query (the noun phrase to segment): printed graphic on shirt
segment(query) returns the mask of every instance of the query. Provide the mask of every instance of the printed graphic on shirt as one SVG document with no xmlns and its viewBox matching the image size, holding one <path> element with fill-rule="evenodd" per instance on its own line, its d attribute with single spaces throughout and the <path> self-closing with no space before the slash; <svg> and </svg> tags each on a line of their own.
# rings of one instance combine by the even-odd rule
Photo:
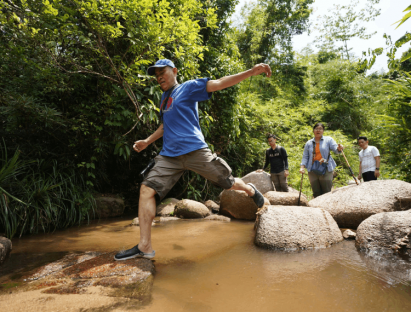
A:
<svg viewBox="0 0 411 312">
<path fill-rule="evenodd" d="M 165 113 L 170 110 L 172 110 L 173 106 L 173 99 L 171 96 L 168 100 L 168 102 L 163 111 L 163 113 Z M 166 99 L 164 99 L 160 107 L 160 110 L 164 109 L 163 108 L 164 103 Z"/>
<path fill-rule="evenodd" d="M 277 151 L 273 152 L 275 153 L 270 153 L 269 156 L 272 157 L 276 157 L 280 156 L 279 152 Z"/>
</svg>

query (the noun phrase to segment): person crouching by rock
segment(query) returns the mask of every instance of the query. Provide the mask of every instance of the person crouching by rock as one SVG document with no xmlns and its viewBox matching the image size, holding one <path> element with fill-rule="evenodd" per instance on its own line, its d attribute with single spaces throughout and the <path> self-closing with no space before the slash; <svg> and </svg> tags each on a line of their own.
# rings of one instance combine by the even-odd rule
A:
<svg viewBox="0 0 411 312">
<path fill-rule="evenodd" d="M 286 151 L 283 147 L 276 144 L 277 137 L 271 133 L 267 137 L 268 142 L 271 147 L 266 150 L 266 158 L 264 167 L 256 172 L 263 172 L 268 166 L 270 164 L 271 179 L 274 184 L 276 191 L 284 192 L 288 192 L 287 178 L 289 174 L 288 167 L 288 160 Z"/>
<path fill-rule="evenodd" d="M 367 137 L 363 136 L 359 136 L 357 139 L 357 143 L 362 149 L 359 153 L 359 158 L 360 162 L 359 167 L 359 172 L 358 179 L 361 180 L 361 176 L 365 183 L 372 180 L 376 180 L 380 175 L 379 166 L 380 168 L 380 154 L 378 149 L 374 146 L 370 146 Z"/>
<path fill-rule="evenodd" d="M 332 188 L 333 172 L 336 166 L 334 159 L 330 155 L 331 150 L 338 155 L 344 148 L 341 144 L 337 144 L 333 138 L 327 136 L 323 136 L 324 130 L 324 126 L 322 123 L 318 123 L 313 126 L 314 138 L 307 141 L 305 145 L 300 169 L 300 173 L 304 174 L 306 168 L 307 168 L 309 180 L 312 188 L 314 198 L 331 191 Z"/>
</svg>

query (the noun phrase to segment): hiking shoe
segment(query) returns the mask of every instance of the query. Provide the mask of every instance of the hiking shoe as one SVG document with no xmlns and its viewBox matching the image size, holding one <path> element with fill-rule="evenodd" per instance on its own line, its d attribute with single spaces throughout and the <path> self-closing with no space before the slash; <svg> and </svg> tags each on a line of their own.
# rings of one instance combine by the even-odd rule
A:
<svg viewBox="0 0 411 312">
<path fill-rule="evenodd" d="M 249 185 L 255 190 L 255 192 L 254 196 L 251 196 L 251 197 L 257 206 L 259 208 L 263 207 L 265 201 L 263 196 L 252 183 L 246 183 Z"/>
<path fill-rule="evenodd" d="M 137 245 L 132 248 L 124 251 L 121 251 L 114 256 L 114 259 L 117 260 L 125 260 L 135 258 L 143 258 L 150 259 L 154 258 L 155 254 L 155 253 L 154 249 L 152 253 L 145 253 L 139 250 L 138 245 Z"/>
</svg>

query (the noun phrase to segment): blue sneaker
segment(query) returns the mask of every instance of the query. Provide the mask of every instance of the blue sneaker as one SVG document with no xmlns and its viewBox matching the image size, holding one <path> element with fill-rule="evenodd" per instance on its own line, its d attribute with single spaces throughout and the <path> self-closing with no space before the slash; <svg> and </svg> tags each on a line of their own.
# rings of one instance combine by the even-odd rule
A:
<svg viewBox="0 0 411 312">
<path fill-rule="evenodd" d="M 142 258 L 151 259 L 155 257 L 155 253 L 154 249 L 152 253 L 145 253 L 139 250 L 138 245 L 137 245 L 132 248 L 124 251 L 121 251 L 114 256 L 114 259 L 118 261 L 119 260 L 125 260 L 135 258 Z"/>
</svg>

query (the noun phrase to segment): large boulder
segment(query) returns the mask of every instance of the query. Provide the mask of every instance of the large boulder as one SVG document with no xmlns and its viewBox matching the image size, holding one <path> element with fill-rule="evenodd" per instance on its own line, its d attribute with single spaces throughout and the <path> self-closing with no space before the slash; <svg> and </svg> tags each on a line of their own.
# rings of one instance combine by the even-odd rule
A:
<svg viewBox="0 0 411 312">
<path fill-rule="evenodd" d="M 352 185 L 339 188 L 332 192 L 320 196 L 308 202 L 308 206 L 322 208 L 330 213 L 336 221 L 340 227 L 351 228 L 357 228 L 362 221 L 375 214 L 383 212 L 403 211 L 411 208 L 411 184 L 409 183 L 397 180 L 376 180 L 356 185 Z"/>
<path fill-rule="evenodd" d="M 270 205 L 259 217 L 257 222 L 255 240 L 257 246 L 269 249 L 290 250 L 325 248 L 344 240 L 337 224 L 328 212 L 322 209 L 297 206 L 274 206 Z"/>
<path fill-rule="evenodd" d="M 244 220 L 256 220 L 256 215 L 258 208 L 251 197 L 248 196 L 244 191 L 230 190 L 224 190 L 221 197 L 220 206 L 220 213 L 231 218 L 239 219 Z M 269 205 L 269 201 L 265 197 L 265 205 Z"/>
<path fill-rule="evenodd" d="M 186 199 L 179 201 L 175 206 L 174 212 L 174 216 L 181 218 L 191 219 L 196 218 L 203 218 L 210 215 L 210 212 L 208 208 L 203 204 L 193 200 Z"/>
<path fill-rule="evenodd" d="M 173 214 L 174 212 L 175 204 L 179 202 L 180 200 L 173 198 L 168 198 L 163 200 L 162 200 L 160 204 L 156 207 L 156 215 L 159 216 L 169 216 Z"/>
<path fill-rule="evenodd" d="M 299 191 L 298 193 L 294 192 L 282 192 L 270 191 L 266 193 L 265 192 L 264 197 L 268 199 L 271 205 L 290 206 L 297 206 L 299 197 Z M 302 193 L 301 192 L 300 205 L 301 206 L 308 206 L 308 201 L 306 196 Z"/>
<path fill-rule="evenodd" d="M 255 171 L 248 174 L 241 179 L 246 183 L 250 183 L 254 184 L 257 189 L 263 194 L 264 194 L 270 191 L 275 191 L 275 188 L 271 180 L 271 176 L 268 173 L 264 172 L 257 172 Z"/>
<path fill-rule="evenodd" d="M 125 207 L 123 199 L 115 195 L 99 195 L 95 196 L 95 200 L 96 204 L 94 217 L 100 219 L 114 217 L 121 216 L 124 212 Z M 93 218 L 93 216 L 90 217 Z"/>
<path fill-rule="evenodd" d="M 361 223 L 357 230 L 356 243 L 355 242 L 357 248 L 363 250 L 379 250 L 392 252 L 411 256 L 411 210 L 407 211 L 380 213 L 376 214 L 370 217 Z"/>
<path fill-rule="evenodd" d="M 218 213 L 220 208 L 220 205 L 219 205 L 215 202 L 211 200 L 207 200 L 204 204 L 210 211 L 210 212 L 214 213 Z"/>
<path fill-rule="evenodd" d="M 49 264 L 40 268 L 31 276 L 26 278 L 27 284 L 23 285 L 23 289 L 42 289 L 41 293 L 54 294 L 88 294 L 94 291 L 88 287 L 95 286 L 101 286 L 101 293 L 108 296 L 133 298 L 146 303 L 150 302 L 151 298 L 151 292 L 153 281 L 154 266 L 153 262 L 147 259 L 139 258 L 131 259 L 123 261 L 115 261 L 114 256 L 116 252 L 105 253 L 91 252 L 66 255 L 63 259 Z"/>
<path fill-rule="evenodd" d="M 5 237 L 0 237 L 0 266 L 9 255 L 12 249 L 12 241 Z"/>
</svg>

